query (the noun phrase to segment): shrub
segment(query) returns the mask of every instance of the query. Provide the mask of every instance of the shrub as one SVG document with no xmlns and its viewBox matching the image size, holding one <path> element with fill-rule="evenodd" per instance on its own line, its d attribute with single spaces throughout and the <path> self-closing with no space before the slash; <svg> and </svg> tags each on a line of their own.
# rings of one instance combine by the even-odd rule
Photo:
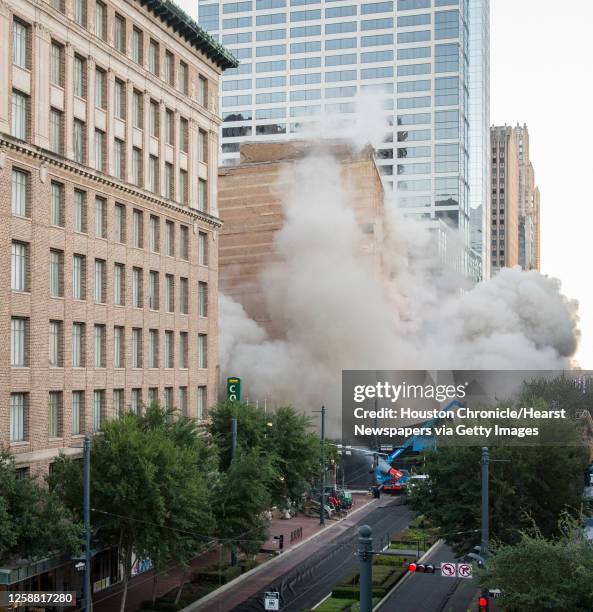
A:
<svg viewBox="0 0 593 612">
<path fill-rule="evenodd" d="M 215 570 L 209 570 L 205 569 L 193 574 L 192 582 L 200 582 L 212 584 L 225 584 L 238 577 L 241 573 L 241 566 L 227 566 L 219 571 L 217 567 Z"/>
</svg>

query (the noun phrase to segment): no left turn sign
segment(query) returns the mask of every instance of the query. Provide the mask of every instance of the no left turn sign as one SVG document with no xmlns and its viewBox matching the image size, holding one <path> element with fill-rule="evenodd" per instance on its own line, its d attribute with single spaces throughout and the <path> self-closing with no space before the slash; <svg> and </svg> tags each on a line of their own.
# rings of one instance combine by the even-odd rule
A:
<svg viewBox="0 0 593 612">
<path fill-rule="evenodd" d="M 455 578 L 457 575 L 457 568 L 455 563 L 443 562 L 441 565 L 441 575 L 445 577 Z"/>
</svg>

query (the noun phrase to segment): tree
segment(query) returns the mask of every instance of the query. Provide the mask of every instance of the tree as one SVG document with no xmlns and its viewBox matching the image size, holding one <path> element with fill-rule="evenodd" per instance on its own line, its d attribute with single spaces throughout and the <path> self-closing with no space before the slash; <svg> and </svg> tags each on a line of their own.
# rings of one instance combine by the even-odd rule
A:
<svg viewBox="0 0 593 612">
<path fill-rule="evenodd" d="M 217 534 L 222 541 L 235 546 L 247 554 L 255 554 L 265 540 L 268 523 L 263 513 L 271 507 L 271 497 L 270 492 L 271 484 L 277 477 L 272 465 L 271 457 L 257 448 L 247 449 L 240 447 L 227 471 L 220 474 L 213 488 L 212 504 L 217 523 Z"/>
<path fill-rule="evenodd" d="M 518 543 L 511 545 L 500 545 L 495 547 L 486 569 L 478 576 L 483 587 L 501 589 L 505 597 L 500 600 L 505 610 L 513 611 L 536 610 L 553 610 L 588 611 L 593 609 L 593 544 L 584 537 L 582 529 L 574 519 L 564 516 L 560 521 L 558 530 L 561 536 L 552 540 L 545 539 L 537 529 L 521 533 Z"/>
<path fill-rule="evenodd" d="M 19 479 L 16 472 L 14 460 L 8 452 L 0 447 L 0 559 L 5 560 L 16 558 L 32 559 L 49 556 L 53 554 L 76 553 L 81 547 L 81 525 L 75 522 L 71 514 L 54 493 L 38 483 L 32 478 Z"/>
<path fill-rule="evenodd" d="M 558 518 L 565 509 L 577 515 L 581 504 L 583 474 L 588 462 L 588 451 L 580 445 L 580 432 L 575 422 L 558 420 L 546 427 L 554 428 L 555 435 L 571 440 L 571 444 L 559 446 L 501 446 L 491 448 L 491 458 L 508 460 L 503 463 L 492 463 L 490 471 L 490 531 L 492 538 L 505 543 L 516 543 L 520 530 L 525 528 L 533 518 L 545 536 L 550 537 L 557 533 Z M 425 470 L 430 478 L 413 489 L 410 500 L 412 507 L 432 520 L 440 529 L 443 536 L 459 550 L 465 550 L 479 541 L 481 497 L 480 447 L 467 446 L 455 447 L 443 446 L 426 454 Z"/>
<path fill-rule="evenodd" d="M 93 439 L 91 466 L 92 525 L 98 539 L 110 546 L 117 547 L 123 568 L 123 588 L 121 610 L 125 609 L 128 581 L 133 553 L 140 558 L 150 558 L 159 570 L 171 559 L 186 564 L 209 539 L 214 523 L 209 504 L 208 493 L 209 489 L 208 478 L 211 464 L 202 464 L 200 459 L 208 454 L 202 447 L 207 443 L 196 434 L 191 438 L 192 425 L 184 419 L 177 424 L 171 422 L 170 415 L 153 406 L 144 418 L 128 413 L 106 424 L 102 432 Z M 82 512 L 82 464 L 62 456 L 56 463 L 51 482 L 64 501 L 79 517 Z"/>
<path fill-rule="evenodd" d="M 574 378 L 562 375 L 552 379 L 538 378 L 525 382 L 519 399 L 524 405 L 534 401 L 543 400 L 547 406 L 556 401 L 559 408 L 564 408 L 570 416 L 582 410 L 590 410 L 593 405 L 593 382 L 591 378 L 575 382 Z"/>
</svg>

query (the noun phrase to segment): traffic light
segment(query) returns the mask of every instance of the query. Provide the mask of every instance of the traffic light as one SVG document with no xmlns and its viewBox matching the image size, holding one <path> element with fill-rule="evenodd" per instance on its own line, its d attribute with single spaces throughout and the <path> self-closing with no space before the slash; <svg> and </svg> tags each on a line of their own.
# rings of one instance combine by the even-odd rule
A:
<svg viewBox="0 0 593 612">
<path fill-rule="evenodd" d="M 488 610 L 488 597 L 483 594 L 478 600 L 479 608 L 478 607 L 479 612 L 487 612 Z"/>
<path fill-rule="evenodd" d="M 409 563 L 408 566 L 408 571 L 413 572 L 420 573 L 435 574 L 435 566 L 431 564 L 427 564 Z"/>
</svg>

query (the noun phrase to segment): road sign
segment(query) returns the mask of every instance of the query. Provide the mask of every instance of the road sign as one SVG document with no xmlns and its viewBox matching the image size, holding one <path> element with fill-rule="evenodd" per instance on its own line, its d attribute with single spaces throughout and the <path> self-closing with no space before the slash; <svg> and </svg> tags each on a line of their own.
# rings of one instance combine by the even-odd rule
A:
<svg viewBox="0 0 593 612">
<path fill-rule="evenodd" d="M 449 562 L 442 562 L 441 565 L 441 575 L 446 577 L 455 578 L 457 577 L 457 567 L 455 563 Z"/>
<path fill-rule="evenodd" d="M 457 565 L 457 569 L 458 577 L 461 578 L 470 579 L 473 577 L 472 574 L 472 568 L 471 564 L 464 563 L 460 563 Z"/>
<path fill-rule="evenodd" d="M 267 611 L 280 611 L 280 600 L 278 592 L 265 592 L 264 597 L 264 609 Z"/>
<path fill-rule="evenodd" d="M 227 396 L 228 400 L 235 401 L 240 401 L 241 397 L 241 379 L 237 377 L 228 377 L 227 380 Z"/>
</svg>

